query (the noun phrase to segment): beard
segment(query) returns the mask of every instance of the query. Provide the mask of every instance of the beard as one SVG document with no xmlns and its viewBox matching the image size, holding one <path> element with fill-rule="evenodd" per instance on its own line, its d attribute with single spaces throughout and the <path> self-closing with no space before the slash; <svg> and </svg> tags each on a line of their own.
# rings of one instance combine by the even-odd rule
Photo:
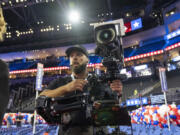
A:
<svg viewBox="0 0 180 135">
<path fill-rule="evenodd" d="M 80 74 L 84 72 L 85 72 L 87 64 L 83 63 L 85 64 L 83 64 L 76 66 L 71 65 L 72 72 L 74 72 L 76 74 Z"/>
</svg>

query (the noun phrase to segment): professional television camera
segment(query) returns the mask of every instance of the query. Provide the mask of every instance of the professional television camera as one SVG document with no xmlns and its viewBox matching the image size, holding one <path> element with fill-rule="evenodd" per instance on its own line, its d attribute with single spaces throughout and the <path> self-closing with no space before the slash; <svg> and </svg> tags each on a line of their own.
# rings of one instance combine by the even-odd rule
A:
<svg viewBox="0 0 180 135">
<path fill-rule="evenodd" d="M 122 19 L 121 19 L 114 21 L 101 24 L 95 25 L 95 40 L 97 47 L 95 51 L 95 55 L 96 54 L 103 57 L 104 58 L 102 63 L 107 69 L 106 73 L 100 77 L 100 80 L 105 81 L 110 81 L 118 79 L 123 80 L 127 79 L 126 78 L 126 75 L 124 75 L 120 74 L 120 70 L 122 69 L 124 61 L 124 55 L 122 45 L 122 37 L 124 34 L 124 24 Z"/>
<path fill-rule="evenodd" d="M 120 18 L 120 20 L 97 26 L 95 26 L 95 40 L 97 45 L 96 54 L 104 57 L 103 64 L 107 69 L 107 73 L 100 77 L 96 75 L 92 75 L 92 76 L 88 78 L 88 83 L 85 87 L 83 91 L 78 93 L 75 95 L 68 96 L 55 98 L 41 97 L 37 99 L 37 112 L 49 123 L 55 123 L 64 124 L 62 116 L 66 115 L 67 120 L 69 117 L 69 119 L 66 125 L 67 127 L 72 126 L 93 125 L 93 126 L 116 125 L 131 125 L 130 117 L 128 113 L 124 108 L 119 106 L 119 101 L 117 98 L 117 94 L 115 93 L 103 90 L 99 90 L 96 86 L 96 83 L 107 83 L 107 81 L 112 81 L 118 79 L 124 79 L 124 77 L 120 74 L 120 70 L 123 64 L 123 51 L 122 47 L 121 38 L 123 30 L 119 31 L 124 28 L 124 25 L 119 22 L 123 22 Z M 106 96 L 106 92 L 111 96 Z M 88 88 L 93 88 L 89 91 Z M 73 117 L 78 115 L 78 113 L 79 117 Z"/>
</svg>

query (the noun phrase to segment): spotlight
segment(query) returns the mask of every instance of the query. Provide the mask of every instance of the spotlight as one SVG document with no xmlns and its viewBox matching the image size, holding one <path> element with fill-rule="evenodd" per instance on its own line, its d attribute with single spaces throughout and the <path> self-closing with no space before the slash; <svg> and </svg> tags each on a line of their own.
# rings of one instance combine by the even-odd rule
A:
<svg viewBox="0 0 180 135">
<path fill-rule="evenodd" d="M 126 17 L 129 17 L 130 15 L 130 13 L 126 13 Z"/>
<path fill-rule="evenodd" d="M 70 22 L 78 23 L 80 20 L 80 15 L 78 11 L 72 11 L 70 12 L 68 17 Z"/>
<path fill-rule="evenodd" d="M 176 12 L 173 11 L 171 11 L 170 14 L 172 15 Z"/>
<path fill-rule="evenodd" d="M 5 4 L 5 2 L 2 2 L 3 7 Z"/>
</svg>

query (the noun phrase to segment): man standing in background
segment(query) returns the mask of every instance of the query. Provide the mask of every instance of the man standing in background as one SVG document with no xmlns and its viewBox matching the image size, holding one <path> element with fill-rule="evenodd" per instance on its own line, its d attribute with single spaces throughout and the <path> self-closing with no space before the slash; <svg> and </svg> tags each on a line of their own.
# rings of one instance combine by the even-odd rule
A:
<svg viewBox="0 0 180 135">
<path fill-rule="evenodd" d="M 9 73 L 7 64 L 1 60 L 0 61 L 0 125 L 2 124 L 2 120 L 7 106 L 9 99 Z M 2 9 L 0 6 L 0 41 L 3 41 L 3 37 L 6 32 L 6 23 L 3 16 Z"/>
<path fill-rule="evenodd" d="M 9 78 L 8 67 L 6 63 L 1 60 L 0 61 L 0 123 L 1 123 L 6 109 L 9 99 Z"/>
<path fill-rule="evenodd" d="M 16 125 L 17 127 L 21 127 L 23 119 L 23 115 L 22 117 L 21 112 L 18 112 L 17 116 L 16 117 Z"/>
</svg>

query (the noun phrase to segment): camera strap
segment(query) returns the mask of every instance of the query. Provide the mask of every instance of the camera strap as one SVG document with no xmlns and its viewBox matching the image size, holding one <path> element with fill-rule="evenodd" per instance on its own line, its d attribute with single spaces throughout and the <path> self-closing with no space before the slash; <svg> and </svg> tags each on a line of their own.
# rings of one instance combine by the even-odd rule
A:
<svg viewBox="0 0 180 135">
<path fill-rule="evenodd" d="M 72 81 L 76 79 L 74 75 L 72 73 L 71 75 Z M 90 76 L 89 72 L 87 76 L 84 80 L 88 80 L 89 75 Z M 77 94 L 77 90 L 76 89 L 75 94 Z"/>
</svg>

